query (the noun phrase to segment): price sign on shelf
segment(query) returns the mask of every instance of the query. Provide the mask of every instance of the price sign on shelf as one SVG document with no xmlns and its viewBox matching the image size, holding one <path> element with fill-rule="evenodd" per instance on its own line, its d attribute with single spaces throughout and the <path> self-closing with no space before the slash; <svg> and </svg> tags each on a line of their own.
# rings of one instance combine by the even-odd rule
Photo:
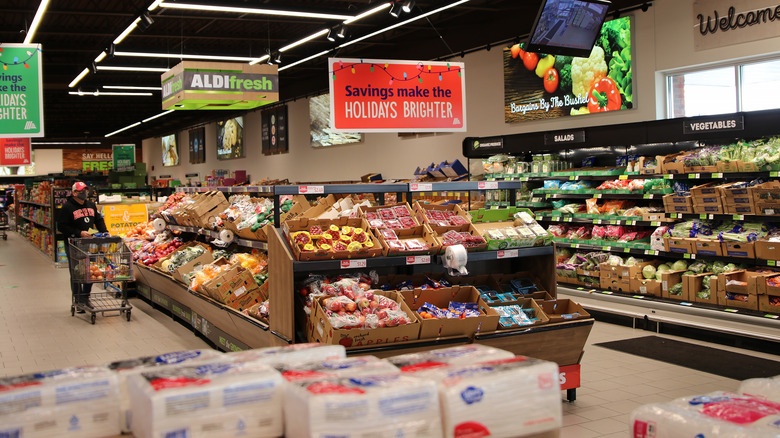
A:
<svg viewBox="0 0 780 438">
<path fill-rule="evenodd" d="M 365 268 L 367 267 L 367 263 L 366 259 L 356 259 L 352 260 L 342 260 L 341 263 L 341 269 Z"/>
<path fill-rule="evenodd" d="M 497 259 L 514 258 L 518 258 L 519 254 L 518 250 L 514 249 L 515 250 L 501 250 L 497 251 Z"/>
<path fill-rule="evenodd" d="M 410 186 L 410 191 L 417 192 L 421 192 L 432 191 L 433 189 L 433 184 L 431 183 L 411 183 Z"/>
<path fill-rule="evenodd" d="M 407 265 L 430 264 L 431 262 L 431 256 L 429 255 L 423 255 L 421 256 L 407 256 L 406 259 L 406 263 Z"/>
<path fill-rule="evenodd" d="M 628 175 L 620 175 L 619 178 L 619 180 L 626 180 L 628 179 Z"/>
<path fill-rule="evenodd" d="M 324 186 L 299 186 L 298 189 L 298 193 L 301 194 L 324 194 L 325 190 L 324 191 Z"/>
<path fill-rule="evenodd" d="M 498 189 L 498 182 L 479 182 L 477 187 L 481 190 L 485 190 Z"/>
</svg>

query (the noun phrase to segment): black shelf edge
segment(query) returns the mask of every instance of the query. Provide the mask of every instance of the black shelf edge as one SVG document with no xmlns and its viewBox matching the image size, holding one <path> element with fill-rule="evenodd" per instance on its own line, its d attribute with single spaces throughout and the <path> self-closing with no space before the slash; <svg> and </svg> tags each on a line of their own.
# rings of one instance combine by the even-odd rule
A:
<svg viewBox="0 0 780 438">
<path fill-rule="evenodd" d="M 555 246 L 593 251 L 600 251 L 638 255 L 652 256 L 690 260 L 696 260 L 721 261 L 760 266 L 780 266 L 780 261 L 747 258 L 728 256 L 705 255 L 673 252 L 654 250 L 647 250 L 612 247 L 608 245 L 603 246 L 586 244 L 560 243 L 556 242 Z"/>
<path fill-rule="evenodd" d="M 28 204 L 43 207 L 51 207 L 51 205 L 50 204 L 38 203 L 33 201 L 19 200 L 19 202 L 23 204 Z"/>
<path fill-rule="evenodd" d="M 577 193 L 541 193 L 534 196 L 543 196 L 548 199 L 588 199 L 592 198 L 601 199 L 612 199 L 657 200 L 663 199 L 664 194 L 624 194 L 602 193 L 591 194 Z"/>
<path fill-rule="evenodd" d="M 364 193 L 396 193 L 409 191 L 409 184 L 403 183 L 380 183 L 376 184 L 312 184 L 292 185 L 274 186 L 274 193 L 277 195 L 288 195 L 309 194 L 313 195 L 320 194 L 341 194 Z"/>
<path fill-rule="evenodd" d="M 171 230 L 192 233 L 214 238 L 219 238 L 219 231 L 207 230 L 202 228 L 169 224 L 168 227 Z M 233 242 L 240 246 L 248 247 L 263 250 L 268 250 L 268 242 L 263 242 L 235 237 Z"/>
</svg>

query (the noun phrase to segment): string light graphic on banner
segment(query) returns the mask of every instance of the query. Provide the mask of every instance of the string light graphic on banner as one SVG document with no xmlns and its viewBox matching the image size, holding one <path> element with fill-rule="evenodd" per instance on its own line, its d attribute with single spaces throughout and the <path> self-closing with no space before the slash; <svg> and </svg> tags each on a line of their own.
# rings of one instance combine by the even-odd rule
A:
<svg viewBox="0 0 780 438">
<path fill-rule="evenodd" d="M 13 63 L 7 63 L 2 60 L 2 56 L 5 51 L 0 47 L 0 62 L 3 66 L 3 70 L 8 70 L 8 66 L 11 65 L 11 66 L 23 64 L 25 68 L 30 68 L 28 62 L 31 59 L 36 56 L 37 52 L 41 52 L 41 49 L 37 49 L 36 51 L 26 51 L 28 58 L 20 62 L 18 57 L 14 57 Z"/>
<path fill-rule="evenodd" d="M 423 74 L 432 75 L 438 75 L 438 80 L 441 81 L 443 80 L 442 74 L 457 72 L 458 76 L 461 77 L 461 68 L 451 68 L 450 63 L 447 63 L 447 70 L 433 71 L 431 65 L 427 65 L 427 71 L 425 71 L 425 65 L 421 62 L 417 64 L 418 74 L 409 78 L 407 72 L 403 72 L 403 78 L 397 77 L 390 72 L 388 70 L 389 63 L 382 64 L 370 63 L 366 63 L 361 60 L 359 63 L 354 63 L 345 65 L 343 61 L 339 61 L 339 67 L 334 69 L 332 73 L 334 81 L 336 78 L 336 73 L 342 70 L 349 69 L 353 75 L 356 73 L 355 66 L 370 66 L 370 71 L 374 73 L 374 67 L 379 68 L 385 72 L 390 77 L 389 84 L 392 85 L 394 81 L 402 81 L 400 82 L 412 81 L 416 79 L 421 83 L 423 83 Z"/>
</svg>

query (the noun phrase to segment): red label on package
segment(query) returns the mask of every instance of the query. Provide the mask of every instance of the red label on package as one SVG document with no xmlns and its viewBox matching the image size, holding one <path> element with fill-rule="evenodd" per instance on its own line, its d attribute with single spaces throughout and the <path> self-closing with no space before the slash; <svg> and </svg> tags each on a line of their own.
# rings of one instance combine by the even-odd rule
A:
<svg viewBox="0 0 780 438">
<path fill-rule="evenodd" d="M 365 268 L 367 267 L 367 263 L 365 259 L 359 259 L 355 260 L 342 260 L 341 263 L 341 268 L 344 269 L 361 268 Z"/>
<path fill-rule="evenodd" d="M 498 189 L 498 182 L 479 182 L 477 187 L 481 190 L 490 189 Z"/>
<path fill-rule="evenodd" d="M 474 422 L 467 422 L 456 425 L 454 429 L 454 437 L 459 438 L 477 438 L 490 436 L 490 432 L 486 426 L 480 423 Z"/>
<path fill-rule="evenodd" d="M 299 186 L 298 191 L 299 194 L 324 194 L 324 186 Z"/>
<path fill-rule="evenodd" d="M 180 388 L 190 386 L 201 386 L 210 383 L 210 379 L 198 379 L 183 377 L 177 378 L 159 378 L 149 382 L 156 392 L 165 389 Z"/>
<path fill-rule="evenodd" d="M 326 377 L 328 375 L 323 373 L 315 371 L 302 370 L 300 371 L 291 370 L 282 372 L 282 376 L 289 381 L 294 381 L 303 379 L 312 378 Z"/>
<path fill-rule="evenodd" d="M 656 436 L 656 426 L 654 422 L 635 421 L 633 427 L 633 438 L 652 438 Z"/>
<path fill-rule="evenodd" d="M 428 254 L 423 256 L 408 256 L 406 259 L 406 264 L 409 265 L 426 264 L 430 264 L 431 262 L 431 258 Z"/>
<path fill-rule="evenodd" d="M 424 191 L 422 192 L 429 191 L 427 192 L 433 191 L 433 184 L 431 183 L 411 183 L 410 186 L 410 191 L 416 192 L 417 191 Z"/>
<path fill-rule="evenodd" d="M 559 367 L 559 379 L 560 385 L 562 390 L 572 389 L 580 387 L 581 377 L 581 367 L 578 363 L 574 365 L 571 365 Z"/>
<path fill-rule="evenodd" d="M 427 361 L 425 362 L 419 363 L 411 365 L 403 366 L 400 368 L 402 372 L 407 372 L 412 373 L 420 371 L 438 368 L 445 367 L 449 365 L 441 362 L 431 361 Z"/>
<path fill-rule="evenodd" d="M 466 132 L 465 82 L 464 63 L 447 62 L 384 60 L 329 58 L 329 77 L 331 113 L 331 129 L 336 132 Z"/>
<path fill-rule="evenodd" d="M 324 382 L 318 382 L 308 386 L 307 390 L 312 393 L 317 394 L 328 394 L 332 393 L 347 394 L 363 394 L 366 392 L 361 389 L 357 388 L 352 388 L 332 383 Z"/>
<path fill-rule="evenodd" d="M 497 257 L 498 259 L 511 258 L 516 258 L 520 255 L 519 254 L 518 250 L 514 249 L 516 250 L 501 250 L 497 251 Z"/>
</svg>

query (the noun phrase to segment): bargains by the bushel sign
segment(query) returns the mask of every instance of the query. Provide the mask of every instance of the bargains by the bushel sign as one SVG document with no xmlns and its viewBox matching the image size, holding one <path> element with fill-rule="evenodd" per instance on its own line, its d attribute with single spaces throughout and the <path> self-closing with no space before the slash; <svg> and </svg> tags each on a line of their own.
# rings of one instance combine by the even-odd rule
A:
<svg viewBox="0 0 780 438">
<path fill-rule="evenodd" d="M 346 59 L 330 58 L 329 63 L 331 106 L 331 129 L 336 132 L 461 132 L 466 130 L 465 75 L 464 63 Z"/>
<path fill-rule="evenodd" d="M 0 71 L 0 138 L 29 137 L 44 137 L 43 120 L 42 81 L 42 58 L 39 44 L 0 44 L 0 63 L 3 67 Z"/>
<path fill-rule="evenodd" d="M 31 164 L 31 144 L 29 138 L 0 138 L 0 165 L 5 166 L 25 166 Z"/>
</svg>

